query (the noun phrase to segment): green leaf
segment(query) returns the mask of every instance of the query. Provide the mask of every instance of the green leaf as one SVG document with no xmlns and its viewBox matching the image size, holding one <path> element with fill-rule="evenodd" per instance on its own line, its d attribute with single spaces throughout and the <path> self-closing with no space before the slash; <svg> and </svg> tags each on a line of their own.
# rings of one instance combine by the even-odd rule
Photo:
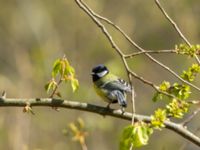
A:
<svg viewBox="0 0 200 150">
<path fill-rule="evenodd" d="M 185 115 L 184 114 L 188 112 L 190 104 L 189 106 L 189 103 L 188 103 L 184 101 L 180 101 L 176 99 L 173 99 L 171 103 L 170 103 L 166 106 L 167 110 L 167 114 L 170 116 L 177 118 L 181 118 Z"/>
<path fill-rule="evenodd" d="M 73 67 L 69 65 L 70 66 L 66 67 L 65 72 L 65 74 L 73 76 L 75 75 L 75 72 Z"/>
<path fill-rule="evenodd" d="M 122 134 L 120 142 L 120 150 L 128 150 L 133 142 L 133 135 L 132 137 L 134 127 L 132 125 L 128 125 L 130 126 L 125 127 Z"/>
<path fill-rule="evenodd" d="M 153 102 L 157 102 L 158 100 L 162 100 L 163 98 L 163 94 L 158 92 L 156 92 L 153 97 L 152 100 Z"/>
<path fill-rule="evenodd" d="M 133 148 L 136 147 L 140 147 L 148 144 L 149 137 L 153 132 L 152 128 L 150 128 L 147 124 L 143 122 L 140 122 L 133 125 L 130 125 L 124 128 L 121 138 L 120 143 L 120 150 L 129 150 L 132 144 Z"/>
<path fill-rule="evenodd" d="M 62 62 L 62 72 L 61 73 L 63 76 L 66 75 L 68 76 L 69 74 L 69 72 L 67 72 L 68 68 L 71 67 L 66 57 L 64 56 L 63 55 Z"/>
<path fill-rule="evenodd" d="M 151 124 L 154 128 L 158 129 L 162 129 L 160 128 L 165 127 L 164 122 L 167 118 L 167 114 L 165 109 L 160 109 L 160 108 L 156 110 L 154 114 L 154 115 L 151 116 Z"/>
<path fill-rule="evenodd" d="M 50 82 L 46 83 L 44 87 L 46 92 L 49 93 L 51 86 L 50 87 Z"/>
<path fill-rule="evenodd" d="M 182 100 L 183 100 L 187 99 L 190 95 L 191 94 L 190 87 L 190 86 L 183 84 L 174 83 L 173 86 L 170 87 L 169 92 L 169 93 L 174 95 L 178 98 Z"/>
<path fill-rule="evenodd" d="M 55 77 L 61 70 L 61 61 L 62 60 L 58 59 L 54 62 L 52 72 L 52 77 Z"/>
<path fill-rule="evenodd" d="M 74 92 L 78 89 L 79 85 L 79 83 L 77 79 L 73 78 L 71 80 L 71 84 L 73 92 Z"/>
<path fill-rule="evenodd" d="M 45 89 L 48 94 L 50 90 L 54 90 L 56 88 L 57 84 L 53 78 L 52 80 L 51 80 L 45 85 Z"/>
<path fill-rule="evenodd" d="M 193 45 L 190 46 L 184 43 L 184 44 L 175 45 L 176 52 L 179 54 L 182 54 L 187 55 L 191 57 L 194 57 L 195 55 L 199 55 L 200 51 L 199 46 L 200 48 L 200 45 L 199 44 Z"/>
<path fill-rule="evenodd" d="M 192 64 L 192 66 L 188 68 L 188 71 L 186 71 L 184 70 L 181 76 L 182 78 L 190 82 L 194 81 L 194 80 L 198 73 L 200 73 L 200 66 L 197 64 Z"/>
<path fill-rule="evenodd" d="M 170 87 L 170 83 L 166 81 L 163 81 L 159 87 L 160 90 L 166 92 Z"/>
</svg>

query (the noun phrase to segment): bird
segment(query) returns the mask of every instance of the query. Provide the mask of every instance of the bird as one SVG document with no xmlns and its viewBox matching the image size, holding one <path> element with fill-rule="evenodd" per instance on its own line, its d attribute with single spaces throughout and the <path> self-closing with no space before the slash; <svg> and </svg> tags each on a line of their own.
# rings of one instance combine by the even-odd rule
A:
<svg viewBox="0 0 200 150">
<path fill-rule="evenodd" d="M 126 106 L 127 108 L 126 93 L 131 93 L 131 87 L 129 83 L 122 79 L 111 73 L 110 72 L 108 68 L 105 65 L 101 64 L 100 64 L 92 68 L 92 72 L 91 72 L 93 84 L 94 84 L 94 88 L 96 92 L 102 99 L 108 103 L 107 107 L 109 108 L 111 103 L 119 103 L 123 110 Z"/>
</svg>

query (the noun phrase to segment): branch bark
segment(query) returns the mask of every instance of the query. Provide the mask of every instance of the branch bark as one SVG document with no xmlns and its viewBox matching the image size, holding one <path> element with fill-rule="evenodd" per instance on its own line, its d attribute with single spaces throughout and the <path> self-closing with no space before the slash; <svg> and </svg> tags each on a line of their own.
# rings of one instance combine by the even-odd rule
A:
<svg viewBox="0 0 200 150">
<path fill-rule="evenodd" d="M 105 107 L 90 104 L 86 103 L 83 103 L 75 101 L 70 101 L 62 99 L 42 98 L 32 98 L 28 99 L 14 98 L 0 98 L 0 107 L 25 107 L 28 103 L 30 107 L 42 106 L 45 107 L 58 107 L 62 108 L 79 110 L 84 111 L 90 112 L 98 114 L 105 116 L 109 116 L 118 118 L 130 121 L 132 120 L 132 113 L 126 112 L 122 112 L 121 110 L 109 109 Z M 164 123 L 167 129 L 169 129 L 175 132 L 191 142 L 200 147 L 200 138 L 195 135 L 181 125 L 170 121 L 165 121 Z M 134 114 L 135 121 L 141 120 L 147 123 L 151 121 L 151 117 L 149 116 Z"/>
</svg>

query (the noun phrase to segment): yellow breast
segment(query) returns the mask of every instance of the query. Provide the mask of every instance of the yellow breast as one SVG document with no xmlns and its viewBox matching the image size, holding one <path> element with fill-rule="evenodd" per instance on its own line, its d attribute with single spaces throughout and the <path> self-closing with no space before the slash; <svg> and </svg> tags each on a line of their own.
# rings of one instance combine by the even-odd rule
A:
<svg viewBox="0 0 200 150">
<path fill-rule="evenodd" d="M 94 83 L 94 88 L 97 94 L 106 102 L 110 103 L 112 101 L 106 97 L 107 93 L 107 91 L 106 90 L 102 90 L 101 88 L 101 90 L 98 88 L 97 87 Z"/>
</svg>

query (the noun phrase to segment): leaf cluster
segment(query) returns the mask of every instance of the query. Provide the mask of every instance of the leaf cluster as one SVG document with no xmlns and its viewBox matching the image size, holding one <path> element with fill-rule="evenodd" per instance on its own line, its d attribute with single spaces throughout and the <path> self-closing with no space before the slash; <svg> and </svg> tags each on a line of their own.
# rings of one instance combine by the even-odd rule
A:
<svg viewBox="0 0 200 150">
<path fill-rule="evenodd" d="M 153 116 L 152 117 L 153 120 L 158 120 L 158 124 L 161 126 L 159 127 L 163 127 L 164 123 L 164 121 L 159 119 L 159 118 L 161 118 L 160 114 L 161 115 L 163 116 L 161 117 L 167 119 L 167 117 L 181 118 L 185 115 L 184 114 L 188 112 L 190 104 L 186 101 L 189 97 L 191 93 L 190 88 L 190 86 L 183 84 L 174 83 L 172 86 L 168 81 L 163 81 L 159 87 L 159 90 L 163 92 L 169 93 L 169 94 L 173 96 L 167 96 L 162 93 L 158 92 L 156 92 L 153 98 L 153 101 L 156 102 L 159 100 L 167 99 L 169 102 L 163 110 L 162 108 L 162 112 L 159 108 L 156 112 L 155 110 L 155 115 Z M 156 123 L 152 122 L 152 125 L 155 126 L 154 124 Z M 158 111 L 160 115 L 157 114 L 158 113 Z M 160 120 L 160 123 L 159 121 Z"/>
<path fill-rule="evenodd" d="M 154 115 L 151 116 L 151 125 L 153 128 L 160 129 L 163 127 L 165 127 L 164 122 L 167 118 L 167 114 L 165 109 L 160 109 L 160 108 L 156 110 Z"/>
<path fill-rule="evenodd" d="M 88 132 L 85 131 L 85 124 L 82 118 L 78 118 L 76 121 L 69 123 L 67 128 L 63 130 L 63 134 L 65 135 L 72 134 L 72 140 L 76 142 L 78 142 L 82 145 L 86 144 L 85 143 L 86 136 L 88 135 Z"/>
<path fill-rule="evenodd" d="M 149 136 L 153 133 L 153 129 L 147 124 L 143 122 L 138 122 L 133 125 L 130 125 L 124 128 L 121 138 L 120 143 L 120 150 L 126 150 L 130 149 L 131 145 L 133 147 L 140 147 L 144 145 L 146 145 L 148 144 Z"/>
<path fill-rule="evenodd" d="M 70 81 L 73 92 L 74 92 L 78 89 L 79 85 L 79 83 L 77 79 L 76 78 L 75 70 L 74 69 L 70 64 L 64 54 L 63 58 L 58 59 L 54 62 L 51 74 L 52 77 L 50 81 L 45 85 L 45 89 L 48 94 L 51 90 L 52 92 L 51 97 L 55 95 L 61 97 L 60 91 L 59 93 L 57 90 L 58 86 L 63 82 L 68 83 L 66 82 Z M 56 80 L 57 78 L 57 82 Z"/>
<path fill-rule="evenodd" d="M 190 82 L 194 81 L 195 78 L 200 71 L 200 66 L 197 64 L 192 64 L 192 66 L 188 68 L 188 70 L 187 71 L 183 71 L 182 75 L 181 76 L 182 78 Z"/>
<path fill-rule="evenodd" d="M 184 44 L 178 44 L 180 45 L 175 45 L 175 49 L 178 54 L 182 54 L 187 55 L 191 57 L 195 57 L 193 56 L 198 55 L 200 54 L 200 45 L 199 44 L 188 46 L 190 45 Z"/>
</svg>

